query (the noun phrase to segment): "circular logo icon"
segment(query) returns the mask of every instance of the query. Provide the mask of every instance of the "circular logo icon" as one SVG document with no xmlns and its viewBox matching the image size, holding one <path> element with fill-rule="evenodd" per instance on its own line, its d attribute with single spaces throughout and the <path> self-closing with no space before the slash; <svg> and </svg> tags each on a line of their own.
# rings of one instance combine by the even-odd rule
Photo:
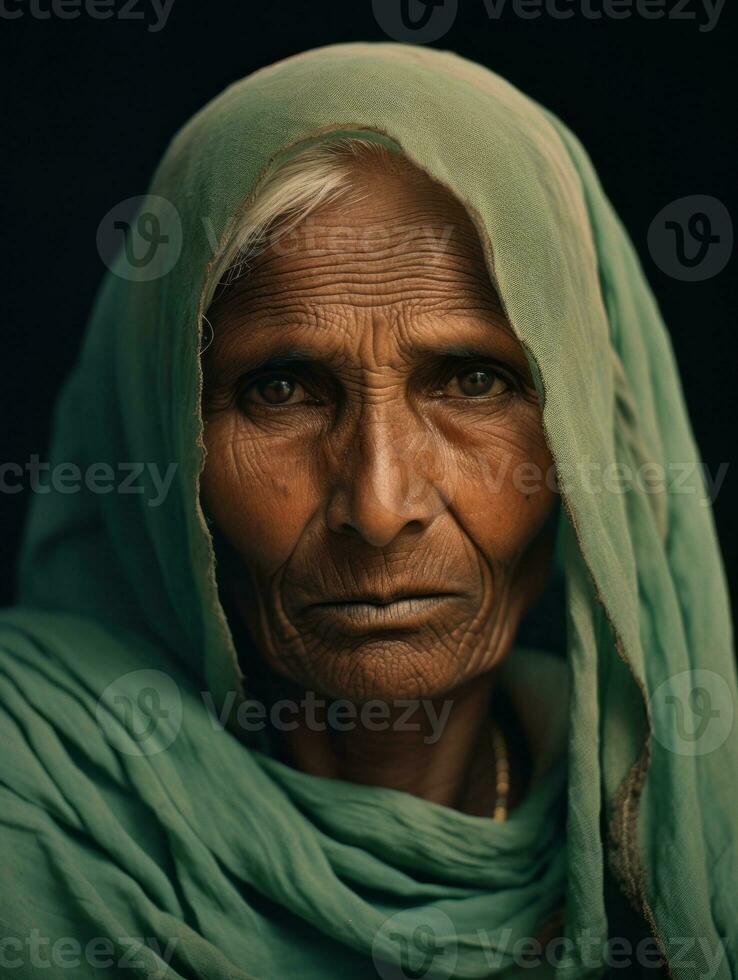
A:
<svg viewBox="0 0 738 980">
<path fill-rule="evenodd" d="M 159 670 L 143 669 L 126 673 L 114 681 L 103 691 L 96 707 L 97 721 L 109 742 L 122 754 L 137 756 L 149 756 L 159 753 L 170 746 L 178 734 L 182 721 L 182 701 L 178 687 L 169 675 Z"/>
<path fill-rule="evenodd" d="M 372 958 L 378 974 L 383 980 L 418 980 L 423 977 L 429 980 L 445 980 L 453 976 L 457 960 L 457 943 L 455 927 L 449 916 L 438 908 L 421 908 L 399 912 L 387 918 L 375 935 L 372 945 Z"/>
<path fill-rule="evenodd" d="M 689 756 L 704 755 L 719 748 L 729 737 L 734 724 L 734 704 L 731 689 L 726 680 L 716 672 L 703 669 L 682 671 L 663 682 L 651 695 L 650 704 L 654 726 L 653 731 L 654 737 L 667 749 L 677 754 Z"/>
<path fill-rule="evenodd" d="M 123 279 L 133 281 L 149 281 L 162 277 L 172 269 L 179 258 L 182 242 L 182 227 L 179 215 L 173 204 L 164 198 L 155 194 L 128 198 L 114 206 L 103 218 L 97 229 L 97 247 L 102 260 L 114 274 Z"/>
<path fill-rule="evenodd" d="M 647 234 L 648 249 L 654 261 L 663 272 L 675 279 L 690 282 L 702 281 L 713 277 L 722 271 L 731 257 L 733 244 L 733 231 L 731 217 L 725 205 L 715 197 L 704 195 L 691 195 L 676 200 L 662 208 L 652 221 Z"/>
<path fill-rule="evenodd" d="M 457 12 L 458 0 L 372 0 L 372 7 L 375 19 L 382 30 L 394 40 L 405 43 L 431 43 L 442 37 L 449 31 L 455 20 Z"/>
</svg>

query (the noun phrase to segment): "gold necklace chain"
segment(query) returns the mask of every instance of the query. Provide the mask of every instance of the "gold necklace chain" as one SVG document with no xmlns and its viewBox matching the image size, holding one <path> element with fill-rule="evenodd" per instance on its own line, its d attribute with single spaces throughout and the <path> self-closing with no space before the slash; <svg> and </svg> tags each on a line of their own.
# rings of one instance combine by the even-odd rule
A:
<svg viewBox="0 0 738 980">
<path fill-rule="evenodd" d="M 499 822 L 506 821 L 508 814 L 508 802 L 510 785 L 509 760 L 505 736 L 500 726 L 493 719 L 492 726 L 492 738 L 494 753 L 496 781 L 496 793 L 492 819 Z"/>
</svg>

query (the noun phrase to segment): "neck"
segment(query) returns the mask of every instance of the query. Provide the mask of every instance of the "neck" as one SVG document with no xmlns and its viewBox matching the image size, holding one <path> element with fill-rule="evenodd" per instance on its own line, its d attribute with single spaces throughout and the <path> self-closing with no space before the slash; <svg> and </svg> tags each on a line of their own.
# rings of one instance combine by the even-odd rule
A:
<svg viewBox="0 0 738 980">
<path fill-rule="evenodd" d="M 285 762 L 306 773 L 351 782 L 400 790 L 433 802 L 476 815 L 492 815 L 495 795 L 495 762 L 492 750 L 490 712 L 496 672 L 492 671 L 439 697 L 404 702 L 399 706 L 387 704 L 352 705 L 325 701 L 320 709 L 302 692 L 289 692 L 290 699 L 301 705 L 294 730 L 279 732 L 280 753 Z M 511 772 L 511 803 L 519 789 L 515 758 L 509 746 Z"/>
</svg>

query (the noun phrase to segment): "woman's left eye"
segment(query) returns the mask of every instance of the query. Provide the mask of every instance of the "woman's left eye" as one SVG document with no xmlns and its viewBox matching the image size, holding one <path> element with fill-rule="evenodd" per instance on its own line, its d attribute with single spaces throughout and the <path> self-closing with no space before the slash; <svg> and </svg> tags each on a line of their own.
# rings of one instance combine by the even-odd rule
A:
<svg viewBox="0 0 738 980">
<path fill-rule="evenodd" d="M 509 390 L 511 386 L 510 382 L 495 369 L 488 367 L 474 367 L 457 373 L 445 386 L 444 393 L 452 397 L 476 398 L 483 397 L 492 397 L 503 394 Z"/>
<path fill-rule="evenodd" d="M 247 386 L 244 391 L 244 398 L 249 401 L 264 405 L 277 406 L 299 403 L 306 400 L 306 392 L 302 385 L 295 379 L 287 375 L 276 374 L 263 376 Z"/>
</svg>

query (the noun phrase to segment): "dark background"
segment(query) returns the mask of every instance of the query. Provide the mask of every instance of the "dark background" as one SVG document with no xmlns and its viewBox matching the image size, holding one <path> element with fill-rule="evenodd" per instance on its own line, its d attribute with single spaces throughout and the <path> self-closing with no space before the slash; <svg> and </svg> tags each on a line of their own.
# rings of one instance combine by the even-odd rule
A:
<svg viewBox="0 0 738 980">
<path fill-rule="evenodd" d="M 115 203 L 145 191 L 150 175 L 172 135 L 189 116 L 231 82 L 257 68 L 307 48 L 347 40 L 389 40 L 373 16 L 371 0 L 342 0 L 221 3 L 175 0 L 165 27 L 155 33 L 146 28 L 155 21 L 148 0 L 136 0 L 143 20 L 35 17 L 27 0 L 4 0 L 6 10 L 23 11 L 15 20 L 0 16 L 0 62 L 7 119 L 3 123 L 2 199 L 3 343 L 1 460 L 25 464 L 33 452 L 47 459 L 51 408 L 78 349 L 90 304 L 105 269 L 96 249 L 97 224 Z M 689 0 L 682 13 L 697 19 L 587 19 L 580 13 L 564 22 L 545 14 L 525 21 L 508 11 L 499 21 L 488 18 L 483 0 L 461 0 L 453 28 L 432 46 L 456 51 L 493 69 L 559 115 L 580 137 L 636 246 L 669 328 L 697 441 L 705 463 L 713 474 L 721 463 L 731 464 L 714 510 L 729 577 L 736 595 L 732 558 L 736 537 L 733 443 L 736 369 L 733 340 L 735 258 L 717 275 L 702 282 L 688 283 L 663 274 L 649 255 L 645 236 L 656 213 L 672 200 L 694 194 L 714 195 L 735 214 L 734 74 L 736 56 L 728 2 L 712 32 L 698 29 L 705 17 L 700 0 Z M 27 494 L 0 493 L 0 520 L 4 559 L 0 571 L 0 605 L 12 598 L 13 568 L 28 500 Z M 48 10 L 52 0 L 35 0 Z M 117 11 L 125 0 L 112 0 Z M 677 0 L 664 0 L 669 11 Z"/>
</svg>

